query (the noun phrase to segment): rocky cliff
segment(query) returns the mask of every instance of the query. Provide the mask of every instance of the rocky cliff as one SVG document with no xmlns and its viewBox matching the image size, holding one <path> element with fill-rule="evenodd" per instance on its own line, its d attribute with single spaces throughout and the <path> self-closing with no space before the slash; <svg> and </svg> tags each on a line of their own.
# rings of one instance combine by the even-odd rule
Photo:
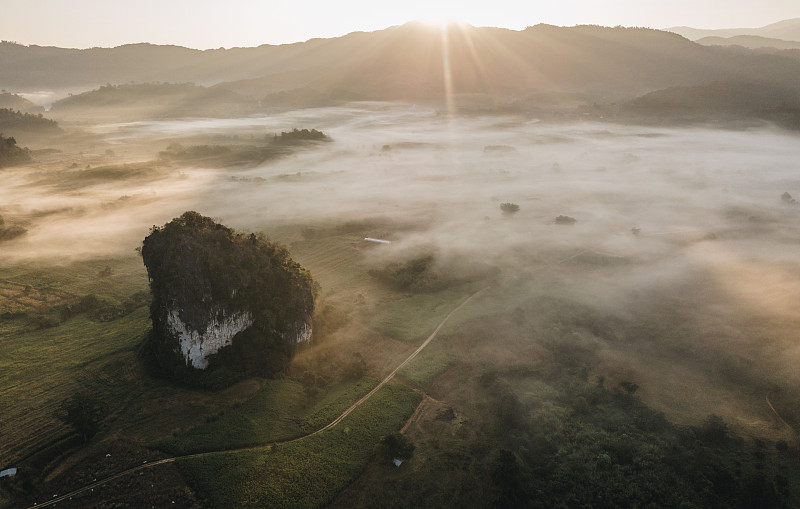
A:
<svg viewBox="0 0 800 509">
<path fill-rule="evenodd" d="M 238 233 L 195 212 L 187 212 L 162 227 L 154 227 L 143 242 L 142 257 L 148 272 L 153 298 L 151 309 L 153 329 L 149 347 L 151 358 L 164 374 L 188 383 L 203 385 L 220 385 L 251 375 L 272 375 L 281 370 L 291 358 L 298 343 L 311 340 L 313 307 L 313 281 L 308 271 L 292 260 L 285 247 L 252 234 Z"/>
</svg>

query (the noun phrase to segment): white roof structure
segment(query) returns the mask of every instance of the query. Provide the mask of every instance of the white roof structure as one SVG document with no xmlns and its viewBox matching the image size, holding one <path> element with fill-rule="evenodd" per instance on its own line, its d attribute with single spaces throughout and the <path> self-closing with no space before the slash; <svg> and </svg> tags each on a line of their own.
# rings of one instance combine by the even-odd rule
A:
<svg viewBox="0 0 800 509">
<path fill-rule="evenodd" d="M 364 238 L 365 241 L 384 244 L 391 244 L 391 241 L 379 239 L 371 238 Z"/>
<path fill-rule="evenodd" d="M 17 473 L 17 468 L 11 468 L 4 470 L 0 471 L 0 478 L 9 476 L 15 476 Z"/>
</svg>

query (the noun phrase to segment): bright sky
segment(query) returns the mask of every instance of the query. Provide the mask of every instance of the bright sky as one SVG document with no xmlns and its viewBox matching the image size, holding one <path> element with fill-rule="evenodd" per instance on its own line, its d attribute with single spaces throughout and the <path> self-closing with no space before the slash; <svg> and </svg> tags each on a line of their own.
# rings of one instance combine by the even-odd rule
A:
<svg viewBox="0 0 800 509">
<path fill-rule="evenodd" d="M 786 19 L 800 17 L 800 1 L 796 0 L 409 0 L 293 0 L 19 0 L 4 2 L 0 24 L 0 39 L 28 44 L 83 48 L 97 46 L 108 47 L 137 42 L 173 44 L 201 49 L 296 42 L 316 37 L 335 37 L 354 31 L 372 31 L 418 19 L 462 21 L 477 26 L 495 26 L 518 29 L 539 23 L 567 26 L 582 24 L 641 26 L 660 28 L 680 25 L 702 28 L 758 27 Z"/>
</svg>

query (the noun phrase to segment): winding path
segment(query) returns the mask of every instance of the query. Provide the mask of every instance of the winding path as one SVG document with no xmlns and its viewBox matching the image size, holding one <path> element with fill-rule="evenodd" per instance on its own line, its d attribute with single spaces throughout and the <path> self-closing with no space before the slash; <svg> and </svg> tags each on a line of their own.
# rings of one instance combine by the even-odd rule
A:
<svg viewBox="0 0 800 509">
<path fill-rule="evenodd" d="M 256 446 L 248 446 L 239 448 L 177 456 L 149 462 L 127 469 L 63 495 L 33 505 L 28 509 L 36 509 L 52 505 L 92 490 L 97 487 L 129 474 L 179 460 L 197 458 L 218 454 L 229 453 L 260 448 L 276 444 L 283 444 L 298 441 L 323 432 L 332 428 L 338 424 L 357 408 L 363 404 L 395 376 L 398 372 L 415 358 L 435 337 L 451 316 L 463 307 L 477 295 L 490 287 L 485 287 L 471 295 L 448 313 L 424 342 L 408 357 L 383 379 L 368 393 L 348 408 L 335 419 L 325 426 L 311 433 L 287 441 L 266 443 Z"/>
<path fill-rule="evenodd" d="M 800 438 L 795 430 L 788 422 L 784 420 L 774 407 L 769 397 L 768 393 L 765 398 L 767 404 L 770 409 L 779 422 L 786 428 L 795 441 L 798 441 Z"/>
</svg>

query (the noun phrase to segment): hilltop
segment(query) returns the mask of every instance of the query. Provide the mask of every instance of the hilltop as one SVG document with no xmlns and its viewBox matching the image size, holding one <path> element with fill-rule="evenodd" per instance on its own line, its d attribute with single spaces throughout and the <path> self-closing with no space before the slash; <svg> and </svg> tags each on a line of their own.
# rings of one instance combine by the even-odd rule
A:
<svg viewBox="0 0 800 509">
<path fill-rule="evenodd" d="M 781 21 L 757 28 L 704 29 L 700 29 L 682 26 L 667 28 L 665 30 L 679 34 L 691 40 L 697 40 L 702 38 L 715 36 L 722 37 L 747 36 L 758 36 L 768 38 L 780 39 L 788 41 L 800 41 L 800 17 Z"/>
<path fill-rule="evenodd" d="M 491 104 L 532 96 L 543 101 L 585 101 L 625 99 L 672 86 L 692 86 L 713 81 L 767 77 L 768 81 L 796 86 L 800 79 L 800 63 L 753 54 L 738 54 L 696 44 L 676 34 L 652 29 L 590 26 L 560 27 L 539 24 L 520 31 L 452 24 L 443 33 L 440 28 L 416 22 L 372 32 L 357 32 L 331 39 L 313 39 L 302 43 L 200 51 L 181 47 L 141 44 L 79 50 L 0 43 L 0 67 L 16 70 L 1 77 L 0 86 L 10 89 L 28 88 L 83 91 L 112 83 L 145 82 L 191 83 L 246 96 L 265 106 L 272 104 L 305 106 L 332 103 L 338 100 L 381 100 L 444 101 L 446 93 Z M 95 92 L 108 95 L 121 89 L 109 90 L 107 86 Z M 63 101 L 60 108 L 80 100 Z"/>
<path fill-rule="evenodd" d="M 186 116 L 234 116 L 248 113 L 253 110 L 254 101 L 235 92 L 222 89 L 211 89 L 188 83 L 140 83 L 142 84 L 105 85 L 91 91 L 71 96 L 56 102 L 52 108 L 50 114 L 63 117 L 105 114 L 111 113 L 118 118 L 132 117 L 171 118 Z"/>
<path fill-rule="evenodd" d="M 713 36 L 705 37 L 695 42 L 708 46 L 739 46 L 750 49 L 769 48 L 773 48 L 779 50 L 795 50 L 800 49 L 800 41 L 790 41 L 774 38 L 751 35 L 739 35 L 730 37 Z"/>
<path fill-rule="evenodd" d="M 5 109 L 17 110 L 30 113 L 38 113 L 44 110 L 32 102 L 19 95 L 3 91 L 4 92 L 0 92 L 0 108 Z"/>
</svg>

